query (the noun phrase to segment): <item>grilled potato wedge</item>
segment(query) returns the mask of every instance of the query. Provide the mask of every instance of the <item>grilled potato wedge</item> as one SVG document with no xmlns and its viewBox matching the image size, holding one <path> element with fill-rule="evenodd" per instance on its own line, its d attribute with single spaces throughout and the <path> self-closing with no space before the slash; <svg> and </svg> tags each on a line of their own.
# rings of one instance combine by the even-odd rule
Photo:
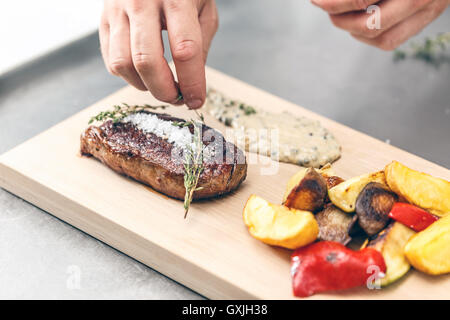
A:
<svg viewBox="0 0 450 320">
<path fill-rule="evenodd" d="M 244 208 L 243 216 L 244 222 L 253 237 L 267 244 L 278 246 L 290 249 L 295 249 L 303 246 L 315 241 L 319 232 L 319 228 L 313 214 L 310 212 L 293 209 L 280 205 L 272 204 L 258 196 L 252 195 L 248 200 Z"/>
<path fill-rule="evenodd" d="M 308 168 L 302 168 L 295 174 L 290 178 L 287 184 L 283 198 L 282 204 L 283 203 L 286 201 L 286 200 L 288 196 L 294 187 L 295 187 L 299 184 L 306 174 Z"/>
<path fill-rule="evenodd" d="M 329 176 L 325 174 L 322 174 L 326 182 L 328 190 L 336 186 L 345 181 L 345 180 L 338 176 Z"/>
<path fill-rule="evenodd" d="M 450 214 L 448 214 L 432 224 L 426 229 L 418 233 L 409 240 L 405 247 L 405 253 L 408 260 L 414 268 L 430 275 L 437 275 L 450 273 Z"/>
<path fill-rule="evenodd" d="M 450 182 L 445 180 L 434 177 L 424 173 L 413 170 L 396 161 L 395 161 L 385 167 L 386 181 L 390 188 L 396 193 L 404 198 L 410 203 L 422 208 L 437 216 L 441 217 L 450 212 Z"/>
<path fill-rule="evenodd" d="M 284 203 L 289 195 L 293 188 L 297 186 L 305 176 L 308 170 L 308 168 L 303 168 L 300 170 L 290 178 L 287 184 L 283 198 L 282 204 L 283 203 Z M 316 170 L 317 171 L 324 177 L 327 183 L 327 187 L 330 184 L 337 184 L 340 178 L 335 176 L 335 174 L 331 166 L 331 165 L 328 164 L 320 169 Z"/>
<path fill-rule="evenodd" d="M 379 251 L 383 255 L 387 268 L 385 277 L 381 279 L 381 285 L 386 286 L 394 282 L 404 276 L 409 270 L 411 266 L 406 257 L 404 251 L 405 246 L 408 241 L 415 233 L 413 230 L 398 222 L 392 222 L 388 227 L 378 234 L 376 238 L 368 243 L 367 247 L 373 248 Z"/>
<path fill-rule="evenodd" d="M 283 204 L 290 208 L 307 211 L 314 212 L 322 209 L 324 205 L 327 192 L 327 187 L 326 182 L 322 175 L 313 168 L 309 168 L 301 181 L 291 190 Z"/>
<path fill-rule="evenodd" d="M 356 200 L 358 196 L 361 191 L 368 183 L 373 182 L 377 182 L 387 186 L 385 178 L 385 175 L 383 171 L 372 173 L 359 176 L 345 181 L 328 190 L 328 196 L 331 201 L 334 205 L 338 207 L 342 210 L 346 212 L 355 212 Z"/>
</svg>

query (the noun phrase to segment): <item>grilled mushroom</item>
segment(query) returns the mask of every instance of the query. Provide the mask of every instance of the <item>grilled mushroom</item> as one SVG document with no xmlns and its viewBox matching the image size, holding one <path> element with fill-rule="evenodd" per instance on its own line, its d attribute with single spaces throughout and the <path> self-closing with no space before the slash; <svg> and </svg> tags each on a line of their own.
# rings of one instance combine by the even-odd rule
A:
<svg viewBox="0 0 450 320">
<path fill-rule="evenodd" d="M 352 239 L 351 232 L 355 225 L 357 220 L 357 216 L 353 214 L 345 212 L 333 205 L 328 205 L 325 209 L 315 215 L 317 222 L 319 226 L 319 233 L 318 240 L 334 241 L 347 245 Z"/>
<path fill-rule="evenodd" d="M 397 196 L 384 185 L 376 182 L 371 182 L 365 186 L 358 196 L 356 202 L 356 213 L 358 217 L 359 224 L 364 231 L 370 236 L 377 234 L 380 231 L 387 225 L 390 219 L 388 216 L 389 212 L 394 204 L 397 200 Z"/>
</svg>

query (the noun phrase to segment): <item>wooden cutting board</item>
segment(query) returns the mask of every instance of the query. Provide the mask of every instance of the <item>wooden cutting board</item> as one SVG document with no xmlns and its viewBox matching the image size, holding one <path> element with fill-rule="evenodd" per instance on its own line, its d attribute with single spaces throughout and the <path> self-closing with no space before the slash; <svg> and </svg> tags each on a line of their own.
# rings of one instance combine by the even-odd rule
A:
<svg viewBox="0 0 450 320">
<path fill-rule="evenodd" d="M 149 94 L 126 87 L 13 149 L 0 157 L 0 186 L 61 219 L 207 297 L 216 299 L 241 298 L 292 299 L 289 256 L 291 251 L 268 246 L 250 237 L 242 220 L 242 209 L 249 196 L 254 193 L 276 203 L 281 202 L 286 182 L 300 167 L 280 162 L 278 175 L 261 175 L 261 170 L 269 164 L 249 165 L 247 179 L 237 191 L 222 198 L 194 203 L 186 220 L 183 219 L 182 202 L 168 198 L 143 185 L 115 173 L 94 159 L 81 157 L 79 153 L 79 138 L 90 117 L 121 102 L 132 104 L 157 103 Z M 449 170 L 339 124 L 212 69 L 207 68 L 208 84 L 230 96 L 276 113 L 287 110 L 295 114 L 317 119 L 337 137 L 343 146 L 342 158 L 334 164 L 335 172 L 345 178 L 381 169 L 394 159 L 416 169 L 450 180 Z M 320 294 L 312 298 L 367 299 L 450 298 L 450 276 L 431 277 L 412 271 L 404 279 L 389 287 L 379 290 L 360 288 L 337 293 Z M 193 117 L 192 112 L 183 107 L 172 107 L 166 112 L 187 118 Z M 224 126 L 206 114 L 206 122 L 211 126 L 224 131 Z"/>
</svg>

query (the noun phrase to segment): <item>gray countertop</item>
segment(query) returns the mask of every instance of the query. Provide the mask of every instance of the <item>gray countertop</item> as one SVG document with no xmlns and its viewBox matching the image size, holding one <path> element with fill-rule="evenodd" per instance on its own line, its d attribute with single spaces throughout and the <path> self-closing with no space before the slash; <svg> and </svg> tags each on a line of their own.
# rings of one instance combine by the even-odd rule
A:
<svg viewBox="0 0 450 320">
<path fill-rule="evenodd" d="M 342 123 L 444 166 L 450 168 L 450 65 L 448 58 L 439 68 L 417 60 L 408 60 L 398 63 L 393 62 L 393 55 L 358 43 L 347 34 L 333 27 L 325 14 L 305 1 L 296 0 L 279 2 L 255 0 L 247 1 L 218 1 L 221 25 L 210 53 L 208 65 Z M 0 298 L 71 298 L 194 299 L 203 297 L 9 193 L 0 188 Z M 97 35 L 92 35 L 0 77 L 0 153 L 4 152 L 120 88 L 125 84 L 106 73 L 99 53 Z M 450 30 L 450 13 L 448 9 L 440 18 L 424 30 L 420 37 Z"/>
</svg>

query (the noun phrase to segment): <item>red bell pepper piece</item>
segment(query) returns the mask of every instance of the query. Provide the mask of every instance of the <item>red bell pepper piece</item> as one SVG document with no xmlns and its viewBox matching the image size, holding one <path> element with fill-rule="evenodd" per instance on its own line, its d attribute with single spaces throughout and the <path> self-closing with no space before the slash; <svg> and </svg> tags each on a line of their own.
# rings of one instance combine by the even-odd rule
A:
<svg viewBox="0 0 450 320">
<path fill-rule="evenodd" d="M 298 249 L 291 255 L 291 271 L 293 279 L 293 292 L 295 296 L 302 297 L 306 297 L 321 292 L 339 290 L 365 285 L 373 278 L 373 271 L 377 272 L 376 277 L 381 278 L 386 271 L 386 267 L 383 256 L 377 250 L 370 248 L 366 248 L 358 251 L 354 251 L 337 242 L 326 241 L 322 241 Z"/>
<path fill-rule="evenodd" d="M 434 222 L 438 220 L 438 218 L 424 210 L 413 205 L 405 203 L 395 203 L 390 212 L 389 217 L 397 221 L 418 232 L 424 230 Z"/>
</svg>

